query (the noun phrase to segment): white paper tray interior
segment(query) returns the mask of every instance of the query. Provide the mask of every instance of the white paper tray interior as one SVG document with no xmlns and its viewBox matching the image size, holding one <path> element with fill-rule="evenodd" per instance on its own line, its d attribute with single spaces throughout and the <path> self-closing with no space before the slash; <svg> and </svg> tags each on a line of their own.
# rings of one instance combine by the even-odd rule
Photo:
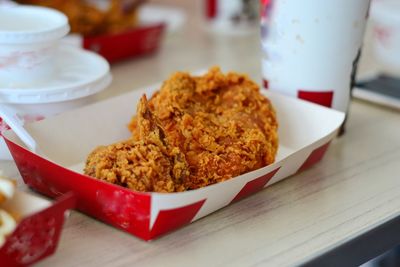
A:
<svg viewBox="0 0 400 267">
<path fill-rule="evenodd" d="M 237 194 L 247 183 L 276 170 L 279 170 L 265 186 L 268 186 L 297 172 L 313 150 L 329 142 L 336 134 L 344 119 L 343 113 L 311 103 L 270 92 L 263 92 L 270 98 L 278 114 L 279 130 L 279 150 L 276 162 L 270 165 L 223 182 L 199 189 L 185 192 L 168 194 L 152 193 L 151 206 L 151 228 L 160 210 L 166 210 L 184 206 L 195 202 L 207 200 L 201 208 L 193 220 L 200 218 L 230 203 Z M 41 149 L 48 158 L 59 165 L 82 173 L 82 168 L 88 154 L 98 145 L 109 144 L 126 139 L 131 135 L 126 126 L 136 110 L 136 104 L 144 92 L 150 97 L 155 87 L 149 90 L 138 90 L 98 103 L 28 125 L 27 129 L 37 141 Z M 10 139 L 23 146 L 19 139 L 11 132 L 5 133 Z"/>
</svg>

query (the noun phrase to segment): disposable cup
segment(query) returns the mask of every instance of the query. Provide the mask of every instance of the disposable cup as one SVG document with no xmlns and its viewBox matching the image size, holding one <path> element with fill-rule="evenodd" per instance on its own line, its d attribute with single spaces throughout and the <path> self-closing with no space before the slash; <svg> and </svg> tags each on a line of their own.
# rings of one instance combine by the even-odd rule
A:
<svg viewBox="0 0 400 267">
<path fill-rule="evenodd" d="M 348 108 L 350 96 L 350 90 L 354 78 L 361 49 L 364 32 L 369 10 L 370 0 L 330 0 L 326 1 L 316 0 L 287 0 L 283 1 L 277 0 L 263 0 L 261 12 L 262 62 L 264 88 L 280 92 L 287 95 L 304 99 L 345 112 Z"/>
</svg>

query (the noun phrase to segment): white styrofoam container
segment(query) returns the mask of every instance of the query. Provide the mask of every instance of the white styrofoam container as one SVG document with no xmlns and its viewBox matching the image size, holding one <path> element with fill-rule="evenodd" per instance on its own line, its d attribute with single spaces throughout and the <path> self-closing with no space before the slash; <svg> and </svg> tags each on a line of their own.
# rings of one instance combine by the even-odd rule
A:
<svg viewBox="0 0 400 267">
<path fill-rule="evenodd" d="M 5 5 L 0 6 L 0 88 L 21 88 L 34 85 L 50 79 L 53 76 L 55 68 L 54 57 L 59 39 L 65 36 L 69 31 L 68 19 L 64 14 L 56 10 L 42 7 L 17 5 L 13 6 Z"/>
<path fill-rule="evenodd" d="M 92 52 L 71 46 L 60 46 L 57 50 L 57 55 L 54 60 L 56 64 L 55 69 L 55 76 L 47 81 L 40 85 L 27 88 L 0 88 L 0 105 L 6 105 L 26 123 L 38 120 L 89 104 L 94 101 L 94 95 L 108 87 L 111 82 L 110 68 L 108 62 L 100 56 Z M 0 159 L 12 159 L 2 138 L 0 136 Z M 8 127 L 0 120 L 0 134 Z"/>
</svg>

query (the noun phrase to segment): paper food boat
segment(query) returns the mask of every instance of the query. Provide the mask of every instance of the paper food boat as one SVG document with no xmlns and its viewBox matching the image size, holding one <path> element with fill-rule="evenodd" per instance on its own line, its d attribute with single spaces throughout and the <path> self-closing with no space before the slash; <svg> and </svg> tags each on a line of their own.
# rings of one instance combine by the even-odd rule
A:
<svg viewBox="0 0 400 267">
<path fill-rule="evenodd" d="M 23 218 L 22 219 L 15 230 L 7 239 L 4 245 L 0 249 L 0 266 L 27 266 L 35 263 L 53 254 L 56 250 L 62 227 L 64 222 L 66 210 L 74 207 L 75 203 L 75 196 L 71 193 L 63 196 L 59 198 L 53 203 L 38 197 L 22 192 L 17 191 L 12 199 L 5 206 Z"/>
<path fill-rule="evenodd" d="M 27 125 L 27 129 L 37 141 L 41 150 L 47 156 L 48 160 L 27 150 L 13 132 L 7 131 L 4 136 L 25 183 L 36 190 L 50 197 L 73 191 L 77 198 L 77 209 L 100 220 L 137 236 L 145 240 L 150 240 L 198 219 L 231 203 L 237 201 L 289 176 L 309 167 L 321 159 L 344 119 L 343 113 L 311 103 L 270 92 L 264 92 L 271 100 L 277 110 L 279 126 L 279 150 L 276 162 L 268 166 L 214 185 L 199 189 L 185 192 L 165 194 L 161 193 L 141 193 L 91 178 L 82 174 L 83 165 L 89 152 L 99 145 L 113 143 L 127 138 L 131 135 L 126 126 L 136 110 L 136 104 L 145 92 L 149 97 L 156 87 L 151 90 L 138 90 L 89 106 L 38 122 Z"/>
</svg>

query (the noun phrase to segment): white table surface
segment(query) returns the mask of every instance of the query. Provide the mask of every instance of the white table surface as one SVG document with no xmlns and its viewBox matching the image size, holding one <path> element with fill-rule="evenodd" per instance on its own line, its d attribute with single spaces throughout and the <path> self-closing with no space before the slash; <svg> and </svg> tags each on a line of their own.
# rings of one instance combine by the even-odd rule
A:
<svg viewBox="0 0 400 267">
<path fill-rule="evenodd" d="M 397 111 L 354 100 L 351 105 L 346 134 L 332 143 L 325 157 L 319 164 L 308 170 L 276 184 L 256 194 L 152 242 L 144 242 L 135 237 L 74 211 L 66 222 L 57 253 L 53 256 L 41 262 L 38 266 L 236 266 L 291 266 L 300 264 L 336 247 L 400 215 L 400 115 Z M 180 31 L 168 36 L 157 54 L 112 65 L 114 81 L 108 90 L 98 95 L 99 100 L 116 95 L 166 79 L 171 72 L 178 70 L 194 71 L 218 64 L 225 70 L 233 70 L 247 73 L 256 80 L 260 80 L 260 56 L 258 34 L 241 37 L 215 36 L 202 31 L 195 20 L 190 17 L 189 21 Z M 0 166 L 8 176 L 17 178 L 21 188 L 26 189 L 13 162 L 1 161 Z M 367 44 L 360 68 L 362 74 L 376 68 Z M 194 11 L 186 1 L 176 1 L 181 5 Z"/>
</svg>

